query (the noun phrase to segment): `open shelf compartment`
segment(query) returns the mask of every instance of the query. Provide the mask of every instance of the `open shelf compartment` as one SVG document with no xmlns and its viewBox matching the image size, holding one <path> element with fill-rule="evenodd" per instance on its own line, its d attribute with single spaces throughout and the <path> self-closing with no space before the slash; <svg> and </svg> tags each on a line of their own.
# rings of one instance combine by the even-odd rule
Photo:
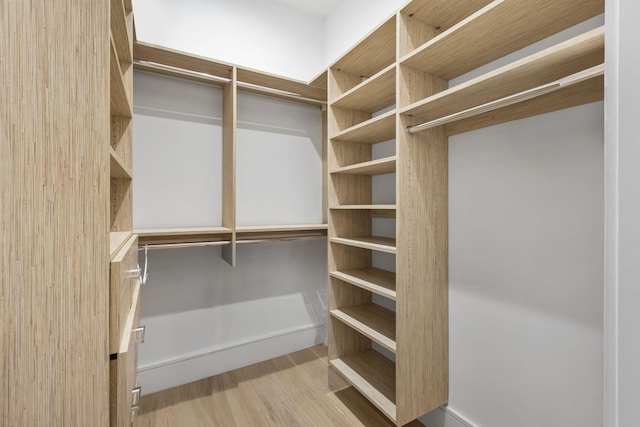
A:
<svg viewBox="0 0 640 427">
<path fill-rule="evenodd" d="M 394 300 L 396 299 L 396 277 L 395 273 L 374 267 L 368 267 L 357 269 L 346 269 L 342 271 L 336 271 L 330 272 L 330 276 L 350 284 L 384 297 Z"/>
<path fill-rule="evenodd" d="M 449 80 L 517 50 L 604 12 L 603 7 L 605 3 L 600 0 L 557 0 L 553 1 L 511 0 L 507 1 L 496 0 L 456 24 L 444 32 L 429 40 L 422 46 L 400 60 L 401 64 Z"/>
<path fill-rule="evenodd" d="M 386 158 L 369 161 L 338 168 L 330 172 L 333 174 L 342 174 L 365 175 L 371 176 L 387 174 L 396 172 L 396 166 L 397 156 L 392 156 Z"/>
<path fill-rule="evenodd" d="M 394 353 L 396 352 L 396 328 L 395 313 L 378 305 L 372 303 L 349 307 L 331 310 L 330 314 L 334 317 L 368 338 L 374 341 L 386 349 Z"/>
<path fill-rule="evenodd" d="M 356 236 L 352 237 L 332 237 L 329 242 L 343 245 L 378 251 L 392 254 L 396 254 L 396 241 L 394 238 L 390 238 L 377 236 Z"/>
</svg>

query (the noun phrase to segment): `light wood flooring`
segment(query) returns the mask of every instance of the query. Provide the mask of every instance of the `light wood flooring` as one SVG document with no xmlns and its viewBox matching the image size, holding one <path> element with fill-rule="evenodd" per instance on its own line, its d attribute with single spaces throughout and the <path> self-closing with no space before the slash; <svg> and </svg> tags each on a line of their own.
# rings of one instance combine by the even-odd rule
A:
<svg viewBox="0 0 640 427">
<path fill-rule="evenodd" d="M 237 427 L 272 426 L 328 427 L 341 426 L 347 427 L 358 426 L 374 427 L 394 425 L 327 365 L 327 346 L 321 345 L 195 382 L 142 397 L 140 413 L 136 423 L 136 427 L 177 426 L 183 427 L 210 426 Z M 419 421 L 407 425 L 424 427 Z"/>
</svg>

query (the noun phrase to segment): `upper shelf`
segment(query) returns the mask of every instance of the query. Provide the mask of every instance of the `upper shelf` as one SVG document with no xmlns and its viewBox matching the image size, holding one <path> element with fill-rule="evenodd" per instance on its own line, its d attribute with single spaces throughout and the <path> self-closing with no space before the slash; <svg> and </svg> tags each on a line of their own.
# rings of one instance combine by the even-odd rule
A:
<svg viewBox="0 0 640 427">
<path fill-rule="evenodd" d="M 342 131 L 331 138 L 333 140 L 366 144 L 373 144 L 383 142 L 395 138 L 396 134 L 396 111 L 393 110 Z"/>
<path fill-rule="evenodd" d="M 110 259 L 114 259 L 113 258 L 123 245 L 127 242 L 129 238 L 132 234 L 129 230 L 124 232 L 110 232 Z"/>
<path fill-rule="evenodd" d="M 139 240 L 139 244 L 165 244 L 186 243 L 205 242 L 209 241 L 230 240 L 232 232 L 231 228 L 221 227 L 195 227 L 193 228 L 171 228 L 149 229 L 142 229 L 134 230 L 134 233 L 138 234 Z"/>
<path fill-rule="evenodd" d="M 136 68 L 172 76 L 176 76 L 193 80 L 221 85 L 232 79 L 234 66 L 237 70 L 237 78 L 240 89 L 293 99 L 298 98 L 303 102 L 307 100 L 322 102 L 326 101 L 326 89 L 300 81 L 219 61 L 142 42 L 135 42 L 133 52 Z"/>
<path fill-rule="evenodd" d="M 121 66 L 115 48 L 113 38 L 111 38 L 110 49 L 110 85 L 111 97 L 110 95 L 111 114 L 113 114 L 128 117 L 132 116 L 130 97 L 123 79 Z"/>
<path fill-rule="evenodd" d="M 330 239 L 330 242 L 344 245 L 388 253 L 395 254 L 396 252 L 396 239 L 377 236 L 357 236 L 355 237 L 335 237 Z"/>
<path fill-rule="evenodd" d="M 414 116 L 415 120 L 429 121 L 449 115 L 545 84 L 600 64 L 604 61 L 604 26 L 591 31 L 488 73 L 403 108 L 400 113 Z"/>
<path fill-rule="evenodd" d="M 372 113 L 395 104 L 396 78 L 396 67 L 394 63 L 345 93 L 334 101 L 331 105 L 342 108 L 368 112 Z"/>
<path fill-rule="evenodd" d="M 396 56 L 395 39 L 396 41 L 396 20 L 395 15 L 388 19 L 366 36 L 349 51 L 332 64 L 330 68 L 344 72 L 359 77 L 367 78 L 372 76 L 395 62 Z"/>
<path fill-rule="evenodd" d="M 289 239 L 309 237 L 321 237 L 327 235 L 328 224 L 293 224 L 291 225 L 266 225 L 244 226 L 236 226 L 236 232 L 238 241 L 244 240 L 263 239 Z"/>
<path fill-rule="evenodd" d="M 114 42 L 116 51 L 121 64 L 132 64 L 132 47 L 130 42 L 129 31 L 127 23 L 127 14 L 126 7 L 122 0 L 111 0 L 110 13 L 111 32 Z"/>
<path fill-rule="evenodd" d="M 493 0 L 413 0 L 408 5 L 401 9 L 400 13 L 415 19 L 439 31 L 443 32 L 486 5 Z"/>
<path fill-rule="evenodd" d="M 604 12 L 604 2 L 600 0 L 496 0 L 437 36 L 400 60 L 401 64 L 435 75 L 446 80 L 451 79 L 517 50 Z"/>
</svg>

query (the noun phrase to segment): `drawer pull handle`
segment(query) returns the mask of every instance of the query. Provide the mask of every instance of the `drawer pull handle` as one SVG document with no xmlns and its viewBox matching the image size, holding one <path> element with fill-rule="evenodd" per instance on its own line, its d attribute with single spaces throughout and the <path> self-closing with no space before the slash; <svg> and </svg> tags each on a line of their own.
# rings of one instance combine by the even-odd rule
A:
<svg viewBox="0 0 640 427">
<path fill-rule="evenodd" d="M 134 341 L 137 343 L 144 343 L 146 330 L 146 326 L 143 325 L 132 330 L 132 333 L 134 337 Z"/>
<path fill-rule="evenodd" d="M 141 386 L 138 386 L 132 390 L 133 401 L 132 404 L 131 409 L 137 411 L 139 408 L 140 399 L 141 391 Z"/>
</svg>

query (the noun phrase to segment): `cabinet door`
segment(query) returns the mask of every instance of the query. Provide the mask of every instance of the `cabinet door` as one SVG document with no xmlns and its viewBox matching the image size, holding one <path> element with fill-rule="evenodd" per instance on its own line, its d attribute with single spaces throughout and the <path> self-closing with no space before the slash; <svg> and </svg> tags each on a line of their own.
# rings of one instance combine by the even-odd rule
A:
<svg viewBox="0 0 640 427">
<path fill-rule="evenodd" d="M 123 338 L 124 326 L 132 306 L 132 298 L 135 286 L 139 281 L 140 272 L 138 266 L 137 248 L 138 244 L 138 240 L 137 235 L 133 235 L 113 258 L 111 262 L 110 274 L 110 321 L 109 344 L 109 353 L 112 355 L 118 353 L 120 344 Z"/>
<path fill-rule="evenodd" d="M 133 304 L 130 309 L 124 327 L 124 333 L 117 357 L 110 362 L 110 374 L 111 378 L 110 393 L 110 404 L 111 410 L 110 423 L 111 427 L 130 427 L 135 418 L 139 406 L 140 392 L 137 381 L 137 358 L 138 346 L 144 339 L 144 327 L 139 326 L 140 308 L 140 285 L 137 281 L 134 287 Z"/>
</svg>

